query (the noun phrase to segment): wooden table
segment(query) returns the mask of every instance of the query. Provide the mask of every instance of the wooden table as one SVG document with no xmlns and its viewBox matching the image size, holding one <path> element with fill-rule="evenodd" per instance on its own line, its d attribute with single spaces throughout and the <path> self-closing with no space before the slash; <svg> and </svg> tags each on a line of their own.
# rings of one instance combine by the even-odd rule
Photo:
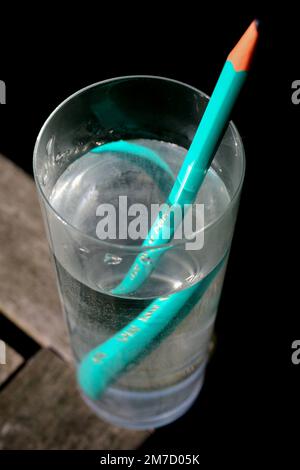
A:
<svg viewBox="0 0 300 470">
<path fill-rule="evenodd" d="M 0 450 L 23 449 L 135 449 L 150 435 L 151 431 L 130 431 L 110 425 L 96 417 L 82 401 L 76 387 L 68 339 L 61 311 L 38 201 L 33 181 L 29 176 L 4 157 L 0 156 L 0 329 L 2 320 L 11 325 L 14 333 L 9 336 L 10 344 L 6 346 L 6 365 L 0 365 Z M 30 356 L 21 353 L 20 337 L 37 345 Z M 0 339 L 7 342 L 5 327 L 0 333 Z"/>
</svg>

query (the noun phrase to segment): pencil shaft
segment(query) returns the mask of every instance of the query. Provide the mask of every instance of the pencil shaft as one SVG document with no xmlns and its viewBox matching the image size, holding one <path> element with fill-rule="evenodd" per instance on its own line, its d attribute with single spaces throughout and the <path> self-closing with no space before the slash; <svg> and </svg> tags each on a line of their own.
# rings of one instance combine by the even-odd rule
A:
<svg viewBox="0 0 300 470">
<path fill-rule="evenodd" d="M 230 114 L 247 75 L 255 48 L 258 36 L 257 22 L 253 21 L 229 55 L 226 61 L 200 123 L 168 198 L 167 205 L 172 206 L 176 205 L 181 208 L 194 202 L 218 147 L 225 128 L 227 126 Z M 165 249 L 151 250 L 151 248 L 167 243 L 172 239 L 176 229 L 175 225 L 170 227 L 170 239 L 165 239 L 163 235 L 164 224 L 171 223 L 166 213 L 162 213 L 157 218 L 143 244 L 146 251 L 138 255 L 122 282 L 112 290 L 113 294 L 120 295 L 136 291 L 145 281 L 155 268 L 159 260 L 164 253 Z M 143 261 L 150 258 L 152 263 Z"/>
</svg>

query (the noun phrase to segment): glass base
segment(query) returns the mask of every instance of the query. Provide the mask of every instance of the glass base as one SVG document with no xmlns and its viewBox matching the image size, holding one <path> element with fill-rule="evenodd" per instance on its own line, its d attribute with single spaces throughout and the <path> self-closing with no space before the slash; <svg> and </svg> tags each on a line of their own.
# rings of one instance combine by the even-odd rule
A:
<svg viewBox="0 0 300 470">
<path fill-rule="evenodd" d="M 112 424 L 121 427 L 138 430 L 158 428 L 174 421 L 184 414 L 191 406 L 197 397 L 202 387 L 204 380 L 206 361 L 191 375 L 186 379 L 179 383 L 171 387 L 149 392 L 145 391 L 138 392 L 126 391 L 109 387 L 101 400 L 93 401 L 81 392 L 83 399 L 86 403 L 99 417 Z"/>
</svg>

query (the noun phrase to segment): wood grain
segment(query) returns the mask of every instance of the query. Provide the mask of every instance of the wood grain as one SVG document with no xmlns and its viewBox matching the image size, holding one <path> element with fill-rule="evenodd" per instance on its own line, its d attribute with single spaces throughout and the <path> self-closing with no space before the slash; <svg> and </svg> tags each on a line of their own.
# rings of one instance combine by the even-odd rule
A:
<svg viewBox="0 0 300 470">
<path fill-rule="evenodd" d="M 51 263 L 41 213 L 33 180 L 20 169 L 4 157 L 0 156 L 0 301 L 0 310 L 12 321 L 42 346 L 51 347 L 60 353 L 65 359 L 69 360 L 71 355 L 55 282 L 53 269 Z"/>
<path fill-rule="evenodd" d="M 6 344 L 6 364 L 2 365 L 0 363 L 0 385 L 2 385 L 9 377 L 12 373 L 16 371 L 19 366 L 23 363 L 23 359 L 21 355 L 20 355 L 10 347 Z"/>
<path fill-rule="evenodd" d="M 0 394 L 0 450 L 29 449 L 103 449 L 107 450 L 120 449 L 134 449 L 144 441 L 149 435 L 151 431 L 129 431 L 108 424 L 97 418 L 83 402 L 76 388 L 73 371 L 69 365 L 64 362 L 49 350 L 42 350 L 33 357 L 19 373 L 14 380 L 9 383 Z"/>
</svg>

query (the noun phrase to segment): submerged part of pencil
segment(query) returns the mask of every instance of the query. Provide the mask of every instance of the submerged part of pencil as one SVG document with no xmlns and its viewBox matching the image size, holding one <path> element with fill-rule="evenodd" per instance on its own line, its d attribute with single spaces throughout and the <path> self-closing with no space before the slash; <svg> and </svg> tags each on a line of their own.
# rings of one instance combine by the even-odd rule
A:
<svg viewBox="0 0 300 470">
<path fill-rule="evenodd" d="M 198 303 L 200 299 L 219 272 L 224 265 L 227 253 L 214 269 L 204 278 L 194 285 L 181 291 L 173 293 L 167 297 L 161 297 L 154 300 L 131 322 L 109 339 L 91 351 L 84 357 L 79 365 L 77 374 L 79 385 L 86 395 L 93 399 L 99 399 L 106 387 L 122 373 L 127 366 L 137 360 L 153 343 L 160 334 L 162 334 L 167 327 L 176 326 L 189 314 L 194 305 Z"/>
</svg>

